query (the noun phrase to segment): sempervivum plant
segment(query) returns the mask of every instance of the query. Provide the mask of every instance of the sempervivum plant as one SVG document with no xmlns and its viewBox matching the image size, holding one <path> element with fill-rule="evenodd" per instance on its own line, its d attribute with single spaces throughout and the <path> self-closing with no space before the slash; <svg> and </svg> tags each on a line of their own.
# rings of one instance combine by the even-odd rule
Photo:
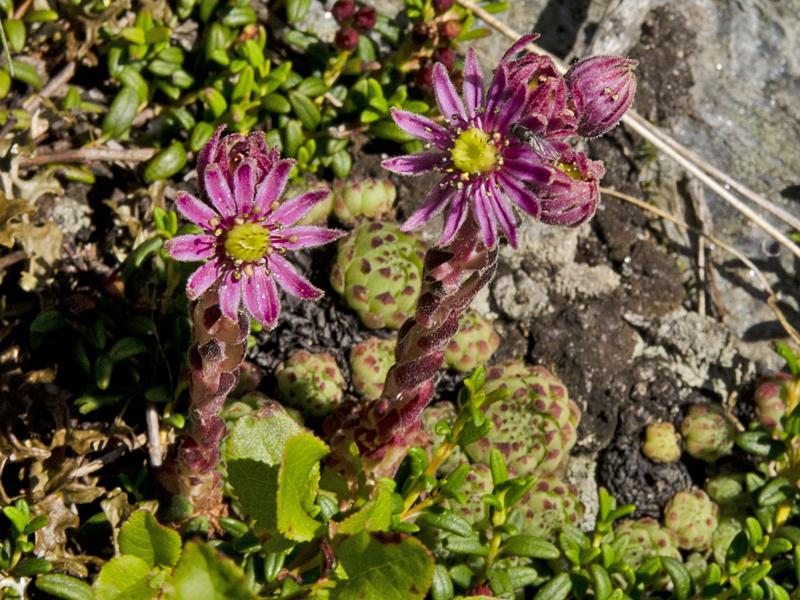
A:
<svg viewBox="0 0 800 600">
<path fill-rule="evenodd" d="M 710 547 L 713 534 L 718 525 L 719 507 L 702 490 L 694 489 L 677 493 L 669 502 L 665 510 L 664 524 L 677 535 L 677 544 L 680 548 L 688 550 L 703 550 Z"/>
<path fill-rule="evenodd" d="M 562 474 L 566 465 L 570 451 L 576 442 L 580 413 L 576 404 L 569 399 L 567 389 L 559 379 L 543 367 L 526 365 L 520 361 L 507 361 L 488 369 L 485 390 L 489 393 L 499 389 L 507 390 L 508 398 L 491 404 L 484 410 L 493 427 L 483 438 L 467 446 L 466 451 L 474 462 L 490 465 L 490 455 L 493 448 L 499 450 L 504 456 L 510 471 L 519 476 L 531 474 L 544 476 Z"/>
<path fill-rule="evenodd" d="M 376 337 L 370 337 L 352 347 L 350 355 L 350 364 L 352 375 L 352 383 L 356 392 L 366 400 L 376 400 L 381 396 L 386 376 L 389 370 L 394 363 L 394 348 L 396 341 L 392 339 L 383 339 Z"/>
<path fill-rule="evenodd" d="M 675 430 L 673 424 L 666 422 L 650 424 L 646 430 L 646 439 L 642 447 L 643 453 L 651 460 L 655 462 L 666 463 L 675 462 L 680 459 L 681 452 L 680 437 Z"/>
<path fill-rule="evenodd" d="M 697 404 L 690 407 L 688 413 L 681 426 L 681 432 L 684 438 L 686 450 L 691 456 L 709 462 L 713 462 L 719 458 L 732 452 L 736 431 L 734 426 L 720 406 L 707 404 Z"/>
<path fill-rule="evenodd" d="M 575 74 L 569 85 L 552 71 L 553 84 L 539 88 L 545 74 L 535 65 L 538 55 L 526 52 L 527 44 L 536 37 L 527 36 L 512 46 L 498 66 L 487 90 L 474 51 L 467 51 L 460 96 L 444 65 L 437 62 L 432 71 L 432 88 L 442 118 L 436 121 L 405 110 L 391 110 L 396 125 L 425 144 L 424 152 L 384 160 L 383 167 L 396 173 L 413 176 L 432 171 L 441 175 L 438 183 L 419 207 L 403 225 L 403 230 L 414 230 L 444 211 L 444 226 L 439 245 L 427 252 L 420 298 L 415 315 L 404 324 L 398 336 L 396 363 L 388 375 L 382 399 L 345 419 L 332 442 L 335 454 L 345 458 L 354 441 L 361 450 L 365 468 L 373 477 L 395 472 L 397 450 L 408 446 L 407 436 L 416 432 L 422 411 L 433 397 L 435 377 L 443 362 L 446 348 L 458 327 L 458 320 L 480 289 L 490 281 L 496 271 L 499 231 L 515 247 L 517 236 L 516 208 L 549 224 L 577 225 L 592 217 L 597 205 L 602 165 L 573 150 L 563 139 L 576 133 L 579 121 L 588 132 L 589 125 L 602 122 L 604 131 L 619 120 L 631 101 L 613 93 L 610 102 L 597 102 L 592 94 L 609 95 L 589 84 L 609 80 L 612 74 L 600 66 Z M 589 108 L 576 115 L 571 90 L 582 90 L 581 106 Z M 553 425 L 543 421 L 536 424 L 547 438 Z M 623 76 L 635 86 L 630 68 Z M 561 97 L 541 92 L 553 88 Z M 563 456 L 547 460 L 558 463 Z"/>
<path fill-rule="evenodd" d="M 344 232 L 318 227 L 293 225 L 329 194 L 327 190 L 308 192 L 284 201 L 282 195 L 294 163 L 280 158 L 277 149 L 267 149 L 263 133 L 254 133 L 246 137 L 236 134 L 224 135 L 220 127 L 197 157 L 197 171 L 201 194 L 200 199 L 182 191 L 176 198 L 176 205 L 181 213 L 201 229 L 201 233 L 174 237 L 166 243 L 166 250 L 179 261 L 204 262 L 189 278 L 186 293 L 192 302 L 193 343 L 188 360 L 191 426 L 183 436 L 176 461 L 165 467 L 162 478 L 168 488 L 192 502 L 195 512 L 218 518 L 222 499 L 218 470 L 219 445 L 225 433 L 225 424 L 219 415 L 227 396 L 237 383 L 246 347 L 250 316 L 268 328 L 275 327 L 280 309 L 277 285 L 289 293 L 304 299 L 318 299 L 323 293 L 305 279 L 285 257 L 289 251 L 325 244 L 340 237 Z"/>
<path fill-rule="evenodd" d="M 360 219 L 376 220 L 388 215 L 392 210 L 396 195 L 396 189 L 393 183 L 388 179 L 380 179 L 366 178 L 358 180 L 353 179 L 337 181 L 334 185 L 334 212 L 337 218 L 343 223 L 354 224 Z"/>
<path fill-rule="evenodd" d="M 761 380 L 757 386 L 754 399 L 759 422 L 765 427 L 772 431 L 781 431 L 783 426 L 781 422 L 787 411 L 787 398 L 793 378 L 787 373 L 779 372 Z"/>
<path fill-rule="evenodd" d="M 326 353 L 311 353 L 305 350 L 299 350 L 291 355 L 277 375 L 277 381 L 280 398 L 288 404 L 301 410 L 305 416 L 322 417 L 333 411 L 342 401 L 345 382 L 333 356 Z"/>
<path fill-rule="evenodd" d="M 675 533 L 661 526 L 656 519 L 648 518 L 642 518 L 635 520 L 624 520 L 615 526 L 614 535 L 615 539 L 627 538 L 627 543 L 623 553 L 625 562 L 635 569 L 639 568 L 645 559 L 654 556 L 666 556 L 680 560 L 681 556 L 677 546 Z"/>
<path fill-rule="evenodd" d="M 497 350 L 500 340 L 493 327 L 493 323 L 477 312 L 472 310 L 467 312 L 460 318 L 458 331 L 453 337 L 447 347 L 445 354 L 445 363 L 448 367 L 461 372 L 468 372 L 489 361 L 493 353 Z"/>
<path fill-rule="evenodd" d="M 336 260 L 331 271 L 331 285 L 359 315 L 363 323 L 371 328 L 389 328 L 398 329 L 413 312 L 418 299 L 422 280 L 422 263 L 424 256 L 424 245 L 414 236 L 401 231 L 399 227 L 391 223 L 367 222 L 355 229 L 351 236 L 340 243 Z"/>
<path fill-rule="evenodd" d="M 553 538 L 564 525 L 576 526 L 583 514 L 584 508 L 578 497 L 578 493 L 576 488 L 555 477 L 544 477 L 537 480 L 533 487 L 511 511 L 508 521 L 522 533 L 548 539 Z"/>
</svg>

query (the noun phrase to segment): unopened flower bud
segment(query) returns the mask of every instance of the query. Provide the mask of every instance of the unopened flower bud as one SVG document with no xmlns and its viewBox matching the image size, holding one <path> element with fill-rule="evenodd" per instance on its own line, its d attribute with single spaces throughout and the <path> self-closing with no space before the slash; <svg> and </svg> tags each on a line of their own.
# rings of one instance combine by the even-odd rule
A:
<svg viewBox="0 0 800 600">
<path fill-rule="evenodd" d="M 438 13 L 442 13 L 450 9 L 454 3 L 454 0 L 433 0 L 433 6 L 434 10 Z"/>
<path fill-rule="evenodd" d="M 337 32 L 335 38 L 335 45 L 341 50 L 350 51 L 355 49 L 358 44 L 359 34 L 354 28 L 347 26 L 343 26 Z"/>
<path fill-rule="evenodd" d="M 354 0 L 338 0 L 333 6 L 332 11 L 332 15 L 339 24 L 342 24 L 350 20 L 356 12 L 356 6 Z"/>
<path fill-rule="evenodd" d="M 432 54 L 432 60 L 443 64 L 448 71 L 450 71 L 454 65 L 456 56 L 454 51 L 448 47 L 439 47 L 434 50 Z"/>
<path fill-rule="evenodd" d="M 439 34 L 445 41 L 451 41 L 458 37 L 461 31 L 461 24 L 456 20 L 449 20 L 439 25 Z"/>
<path fill-rule="evenodd" d="M 617 124 L 633 101 L 636 89 L 636 80 L 633 71 L 638 62 L 618 56 L 598 56 L 581 60 L 570 68 L 565 77 L 578 120 L 578 134 L 587 137 L 595 137 L 607 132 Z"/>
<path fill-rule="evenodd" d="M 370 6 L 364 6 L 357 11 L 353 19 L 354 26 L 361 31 L 369 31 L 376 25 L 377 15 L 375 9 Z"/>
<path fill-rule="evenodd" d="M 415 79 L 417 86 L 425 90 L 431 90 L 433 86 L 433 69 L 431 65 L 427 64 L 421 66 L 417 72 Z"/>
</svg>

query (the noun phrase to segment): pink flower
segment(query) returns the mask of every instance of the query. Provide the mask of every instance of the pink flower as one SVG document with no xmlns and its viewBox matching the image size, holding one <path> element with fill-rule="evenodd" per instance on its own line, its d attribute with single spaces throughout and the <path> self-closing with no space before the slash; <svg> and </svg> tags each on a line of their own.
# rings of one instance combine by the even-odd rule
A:
<svg viewBox="0 0 800 600">
<path fill-rule="evenodd" d="M 541 206 L 540 220 L 545 223 L 564 226 L 577 226 L 589 220 L 595 213 L 600 199 L 599 182 L 605 171 L 602 162 L 590 160 L 586 155 L 570 149 L 561 154 L 557 162 L 554 176 L 547 184 L 533 186 L 539 198 Z"/>
<path fill-rule="evenodd" d="M 488 90 L 484 92 L 484 79 L 474 52 L 471 48 L 467 54 L 464 70 L 463 99 L 459 96 L 443 64 L 437 63 L 433 70 L 433 87 L 437 105 L 444 118 L 442 125 L 420 115 L 396 109 L 392 110 L 393 119 L 400 128 L 426 143 L 428 150 L 424 152 L 385 160 L 383 166 L 394 173 L 416 176 L 430 170 L 443 174 L 440 183 L 402 227 L 406 231 L 416 228 L 447 208 L 444 230 L 439 244 L 445 245 L 452 241 L 471 211 L 479 226 L 486 246 L 495 246 L 499 227 L 512 245 L 516 245 L 516 216 L 508 201 L 535 217 L 541 212 L 538 200 L 527 184 L 534 183 L 545 184 L 550 180 L 551 170 L 537 153 L 511 133 L 512 124 L 518 121 L 525 105 L 526 91 L 525 86 L 511 85 L 506 65 L 501 63 Z"/>
<path fill-rule="evenodd" d="M 293 225 L 329 194 L 327 189 L 311 191 L 282 202 L 280 201 L 295 161 L 280 159 L 277 149 L 267 150 L 262 133 L 254 133 L 246 137 L 236 134 L 221 136 L 224 127 L 220 127 L 198 156 L 197 168 L 202 200 L 184 192 L 179 193 L 175 202 L 180 213 L 203 230 L 202 234 L 178 236 L 166 242 L 165 247 L 174 258 L 181 261 L 206 261 L 188 279 L 187 296 L 193 301 L 216 284 L 218 290 L 220 307 L 225 317 L 236 322 L 242 301 L 247 312 L 256 320 L 268 328 L 275 327 L 280 309 L 276 283 L 289 293 L 304 299 L 317 299 L 324 293 L 306 280 L 285 257 L 287 251 L 326 244 L 342 236 L 345 232 L 319 227 Z"/>
</svg>

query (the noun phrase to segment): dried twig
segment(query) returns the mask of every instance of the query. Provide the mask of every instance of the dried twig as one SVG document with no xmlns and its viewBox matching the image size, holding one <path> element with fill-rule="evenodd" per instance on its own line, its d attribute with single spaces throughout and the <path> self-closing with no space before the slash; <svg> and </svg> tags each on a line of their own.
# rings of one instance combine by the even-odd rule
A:
<svg viewBox="0 0 800 600">
<path fill-rule="evenodd" d="M 692 153 L 668 135 L 651 124 L 644 118 L 632 111 L 628 111 L 621 121 L 643 137 L 701 181 L 755 224 L 771 236 L 800 259 L 800 247 L 779 230 L 768 222 L 717 182 L 710 175 L 720 178 L 729 186 L 737 190 L 791 226 L 796 228 L 797 219 L 742 184 L 725 175 Z M 496 18 L 470 0 L 457 0 L 459 4 L 471 11 L 490 26 L 509 38 L 515 41 L 522 37 L 519 33 Z M 533 43 L 528 46 L 537 53 L 548 55 L 560 70 L 565 70 L 565 64 Z"/>
<path fill-rule="evenodd" d="M 82 148 L 44 153 L 31 157 L 22 157 L 19 165 L 23 167 L 55 163 L 69 163 L 99 161 L 109 161 L 142 162 L 151 159 L 158 151 L 154 148 L 135 148 L 129 149 L 121 148 L 117 149 L 107 148 Z"/>
<path fill-rule="evenodd" d="M 4 256 L 0 257 L 0 272 L 12 265 L 28 258 L 28 254 L 24 251 L 20 250 L 11 253 Z"/>
<path fill-rule="evenodd" d="M 152 468 L 159 468 L 162 464 L 162 451 L 160 435 L 159 416 L 155 406 L 148 401 L 145 413 L 147 429 L 147 441 L 149 458 Z"/>
<path fill-rule="evenodd" d="M 667 212 L 659 208 L 648 204 L 642 200 L 624 193 L 608 188 L 601 187 L 602 193 L 625 201 L 654 214 L 694 233 L 707 239 L 708 241 L 731 254 L 747 266 L 753 273 L 764 292 L 768 295 L 767 303 L 786 332 L 800 346 L 800 333 L 791 325 L 778 305 L 778 296 L 763 274 L 750 259 L 728 244 L 709 234 L 705 233 Z"/>
</svg>

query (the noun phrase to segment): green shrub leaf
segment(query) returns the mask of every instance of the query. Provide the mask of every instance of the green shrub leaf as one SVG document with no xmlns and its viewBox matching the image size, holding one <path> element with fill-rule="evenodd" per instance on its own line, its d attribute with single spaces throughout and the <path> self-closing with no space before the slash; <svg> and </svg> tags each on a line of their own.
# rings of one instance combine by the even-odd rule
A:
<svg viewBox="0 0 800 600">
<path fill-rule="evenodd" d="M 71 576 L 62 574 L 48 574 L 37 577 L 35 584 L 36 588 L 56 598 L 64 600 L 92 600 L 93 596 L 92 589 L 90 585 L 81 580 Z"/>
<path fill-rule="evenodd" d="M 103 566 L 93 586 L 95 600 L 149 600 L 156 597 L 157 591 L 148 585 L 152 568 L 142 559 L 133 555 L 122 555 L 112 559 Z"/>
<path fill-rule="evenodd" d="M 287 440 L 284 449 L 283 459 L 279 469 L 277 502 L 279 531 L 288 538 L 297 541 L 308 541 L 314 538 L 321 525 L 311 514 L 319 483 L 319 460 L 329 452 L 328 446 L 310 433 L 301 433 Z"/>
<path fill-rule="evenodd" d="M 132 123 L 138 112 L 139 100 L 137 92 L 131 87 L 125 86 L 116 95 L 103 121 L 102 127 L 103 133 L 115 138 L 120 138 L 128 131 Z"/>
<path fill-rule="evenodd" d="M 163 566 L 170 567 L 176 564 L 180 558 L 181 540 L 179 533 L 159 524 L 151 513 L 145 510 L 138 510 L 120 527 L 119 540 L 120 551 L 126 555 L 133 555 L 142 559 L 151 566 Z"/>
<path fill-rule="evenodd" d="M 355 598 L 373 598 L 378 589 L 382 600 L 411 600 L 424 598 L 432 584 L 434 569 L 432 556 L 422 543 L 413 538 L 398 534 L 389 535 L 361 533 L 344 541 L 335 553 L 349 579 L 337 582 L 330 595 L 331 600 L 349 600 Z"/>
<path fill-rule="evenodd" d="M 255 594 L 249 589 L 243 572 L 234 562 L 203 543 L 187 542 L 183 554 L 170 580 L 165 597 L 170 600 L 183 600 L 187 599 L 200 600 L 248 600 L 256 598 Z"/>
</svg>

